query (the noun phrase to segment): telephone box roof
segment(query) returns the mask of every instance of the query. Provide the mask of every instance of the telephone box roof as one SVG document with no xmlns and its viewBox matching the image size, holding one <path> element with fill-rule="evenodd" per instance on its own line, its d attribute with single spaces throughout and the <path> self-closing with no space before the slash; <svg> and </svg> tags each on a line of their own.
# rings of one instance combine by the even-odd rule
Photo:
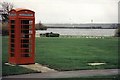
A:
<svg viewBox="0 0 120 80">
<path fill-rule="evenodd" d="M 33 11 L 28 9 L 20 8 L 15 8 L 17 9 L 13 9 L 10 11 L 15 10 L 17 12 L 26 10 L 29 11 L 35 12 Z"/>
</svg>

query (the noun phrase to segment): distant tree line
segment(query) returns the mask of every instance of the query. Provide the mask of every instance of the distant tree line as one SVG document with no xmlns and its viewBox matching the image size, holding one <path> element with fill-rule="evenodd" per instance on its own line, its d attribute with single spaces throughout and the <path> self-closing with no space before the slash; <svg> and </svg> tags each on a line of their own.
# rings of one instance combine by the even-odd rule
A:
<svg viewBox="0 0 120 80">
<path fill-rule="evenodd" d="M 7 2 L 4 2 L 0 3 L 0 4 L 2 7 L 3 12 L 2 17 L 2 22 L 8 22 L 8 15 L 10 10 L 13 9 L 14 5 L 11 3 Z"/>
<path fill-rule="evenodd" d="M 5 36 L 3 35 L 8 35 L 8 18 L 9 12 L 12 8 L 13 10 L 14 5 L 12 3 L 6 2 L 2 2 L 1 1 L 0 6 L 2 6 L 2 12 L 3 10 L 2 14 L 0 14 L 2 17 L 2 35 Z"/>
<path fill-rule="evenodd" d="M 47 28 L 61 28 L 74 29 L 117 29 L 117 27 L 110 27 L 108 28 L 109 27 L 105 28 L 101 26 L 95 27 L 96 26 L 88 27 L 59 27 L 47 26 Z"/>
<path fill-rule="evenodd" d="M 40 22 L 35 25 L 36 30 L 47 30 L 47 27 Z"/>
</svg>

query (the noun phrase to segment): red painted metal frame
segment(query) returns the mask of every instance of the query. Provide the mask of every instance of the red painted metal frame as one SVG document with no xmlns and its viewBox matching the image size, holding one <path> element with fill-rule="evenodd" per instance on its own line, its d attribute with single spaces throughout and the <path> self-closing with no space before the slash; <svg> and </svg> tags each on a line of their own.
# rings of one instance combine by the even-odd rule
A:
<svg viewBox="0 0 120 80">
<path fill-rule="evenodd" d="M 12 64 L 31 64 L 35 63 L 35 15 L 34 11 L 33 11 L 26 9 L 14 9 L 10 11 L 8 28 L 9 30 L 9 45 L 8 49 L 9 47 L 8 51 L 9 55 L 8 53 L 8 62 Z M 31 38 L 21 38 L 21 27 L 22 23 L 21 25 L 21 20 L 29 20 L 33 21 L 32 24 L 28 24 L 26 25 L 30 25 L 32 26 L 31 31 L 32 31 Z M 27 39 L 32 41 L 33 42 L 29 42 L 29 45 L 33 46 L 32 47 L 28 49 L 32 52 L 27 53 L 31 55 L 29 57 L 25 57 L 21 56 L 23 54 L 24 50 L 23 51 L 23 52 L 20 50 L 24 49 L 26 48 L 21 48 L 21 44 L 23 44 L 21 41 L 21 39 Z M 11 37 L 12 39 L 11 34 L 12 34 L 11 31 L 12 28 L 11 27 L 12 23 L 11 25 L 11 20 L 14 20 L 15 21 L 14 26 L 14 31 L 15 31 L 13 35 L 15 36 L 14 41 L 13 43 L 11 41 Z M 11 56 L 11 44 L 13 44 L 14 44 L 14 49 L 13 56 Z M 31 14 L 34 16 L 20 16 L 20 14 Z"/>
</svg>

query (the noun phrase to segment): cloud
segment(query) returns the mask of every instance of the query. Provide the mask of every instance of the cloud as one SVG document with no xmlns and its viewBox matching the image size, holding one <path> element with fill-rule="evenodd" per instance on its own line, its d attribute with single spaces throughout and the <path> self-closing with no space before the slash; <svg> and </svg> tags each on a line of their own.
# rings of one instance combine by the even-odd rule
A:
<svg viewBox="0 0 120 80">
<path fill-rule="evenodd" d="M 38 22 L 40 21 L 44 23 L 71 23 L 69 22 L 78 23 L 89 23 L 93 18 L 94 22 L 99 23 L 114 23 L 118 21 L 117 17 L 118 13 L 118 6 L 117 2 L 120 0 L 35 0 L 37 1 L 31 0 L 4 0 L 2 1 L 7 1 L 11 2 L 15 4 L 15 7 L 27 8 L 35 11 L 36 15 L 36 22 Z"/>
</svg>

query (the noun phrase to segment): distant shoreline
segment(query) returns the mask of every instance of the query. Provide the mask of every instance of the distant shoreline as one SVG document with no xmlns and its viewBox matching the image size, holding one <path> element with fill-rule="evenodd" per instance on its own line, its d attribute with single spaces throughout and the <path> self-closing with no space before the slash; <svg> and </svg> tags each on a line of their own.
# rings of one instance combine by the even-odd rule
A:
<svg viewBox="0 0 120 80">
<path fill-rule="evenodd" d="M 117 29 L 119 25 L 120 24 L 96 24 L 92 23 L 94 24 L 90 23 L 92 24 L 43 24 L 48 28 L 61 28 L 68 29 L 66 28 L 71 29 Z"/>
<path fill-rule="evenodd" d="M 115 28 L 108 28 L 96 27 L 49 27 L 51 26 L 47 27 L 48 28 L 57 28 L 70 29 L 117 29 L 117 27 Z"/>
</svg>

